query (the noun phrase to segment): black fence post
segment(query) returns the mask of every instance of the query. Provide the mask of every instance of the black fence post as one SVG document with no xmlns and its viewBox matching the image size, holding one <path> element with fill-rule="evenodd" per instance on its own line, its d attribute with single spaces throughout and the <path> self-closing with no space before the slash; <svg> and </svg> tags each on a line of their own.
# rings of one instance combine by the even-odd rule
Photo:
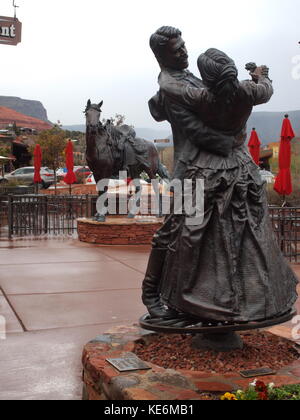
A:
<svg viewBox="0 0 300 420">
<path fill-rule="evenodd" d="M 92 216 L 91 217 L 92 211 L 92 195 L 86 195 L 86 218 L 91 218 Z"/>
<path fill-rule="evenodd" d="M 48 232 L 48 198 L 46 194 L 44 197 L 44 233 L 47 234 Z"/>
<path fill-rule="evenodd" d="M 11 239 L 13 235 L 13 197 L 12 195 L 8 195 L 8 235 L 9 239 Z"/>
</svg>

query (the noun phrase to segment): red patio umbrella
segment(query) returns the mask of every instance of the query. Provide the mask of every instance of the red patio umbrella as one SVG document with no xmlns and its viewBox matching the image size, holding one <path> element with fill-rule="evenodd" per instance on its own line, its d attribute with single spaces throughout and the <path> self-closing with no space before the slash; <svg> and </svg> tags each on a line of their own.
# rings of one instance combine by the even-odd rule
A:
<svg viewBox="0 0 300 420">
<path fill-rule="evenodd" d="M 291 165 L 291 141 L 295 136 L 291 123 L 287 115 L 286 114 L 283 122 L 281 134 L 281 138 L 279 154 L 279 172 L 276 178 L 274 189 L 278 194 L 285 196 L 289 195 L 293 192 L 290 167 Z"/>
<path fill-rule="evenodd" d="M 75 183 L 77 179 L 73 171 L 74 167 L 73 147 L 73 144 L 71 140 L 69 140 L 65 151 L 66 159 L 66 163 L 67 173 L 64 178 L 64 182 L 66 182 L 69 186 L 70 184 L 70 194 L 71 192 L 71 185 Z"/>
<path fill-rule="evenodd" d="M 39 144 L 38 143 L 35 147 L 34 152 L 34 182 L 35 184 L 39 184 L 42 183 L 42 179 L 40 173 L 42 161 L 42 153 L 41 148 Z M 38 191 L 38 187 L 37 185 L 37 189 Z"/>
<path fill-rule="evenodd" d="M 259 166 L 260 156 L 260 149 L 261 143 L 259 139 L 255 128 L 253 128 L 250 139 L 248 145 L 249 151 L 252 157 L 254 162 Z"/>
</svg>

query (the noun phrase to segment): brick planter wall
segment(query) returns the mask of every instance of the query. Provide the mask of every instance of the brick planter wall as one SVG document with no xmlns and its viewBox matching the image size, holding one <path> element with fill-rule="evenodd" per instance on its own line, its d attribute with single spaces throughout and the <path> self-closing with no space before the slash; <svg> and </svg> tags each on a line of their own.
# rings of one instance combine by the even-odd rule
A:
<svg viewBox="0 0 300 420">
<path fill-rule="evenodd" d="M 97 195 L 96 185 L 79 184 L 75 184 L 71 186 L 71 194 L 74 195 Z M 56 193 L 54 188 L 44 190 L 40 190 L 40 193 L 46 195 L 69 195 L 70 193 L 70 187 L 68 186 L 58 186 L 56 190 Z"/>
<path fill-rule="evenodd" d="M 90 219 L 78 219 L 78 236 L 80 241 L 89 243 L 107 245 L 146 245 L 150 244 L 156 231 L 161 227 L 163 223 L 161 219 L 155 219 L 145 222 L 140 222 L 134 219 L 128 219 L 125 217 L 114 217 L 112 216 L 107 218 L 107 222 L 103 223 L 96 222 Z"/>
<path fill-rule="evenodd" d="M 211 374 L 193 371 L 165 369 L 149 363 L 151 370 L 143 370 L 121 373 L 106 361 L 107 358 L 121 358 L 134 351 L 135 340 L 139 340 L 149 334 L 135 327 L 121 327 L 110 333 L 99 336 L 84 347 L 82 360 L 83 364 L 83 399 L 88 400 L 194 400 L 201 400 L 203 392 L 230 392 L 247 387 L 252 380 L 242 378 L 239 373 L 221 374 Z M 274 383 L 276 387 L 289 384 L 300 384 L 300 360 L 282 369 L 272 376 L 266 376 L 261 379 L 266 383 Z"/>
</svg>

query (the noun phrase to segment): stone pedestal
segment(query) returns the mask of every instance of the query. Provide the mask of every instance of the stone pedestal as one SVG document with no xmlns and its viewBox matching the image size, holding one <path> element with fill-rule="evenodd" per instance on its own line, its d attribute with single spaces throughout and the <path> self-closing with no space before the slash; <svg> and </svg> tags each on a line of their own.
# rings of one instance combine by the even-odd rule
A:
<svg viewBox="0 0 300 420">
<path fill-rule="evenodd" d="M 108 216 L 106 222 L 103 223 L 94 221 L 91 219 L 78 219 L 78 236 L 80 241 L 89 243 L 107 245 L 150 245 L 154 235 L 158 229 L 163 225 L 163 219 L 145 216 L 132 219 L 123 216 Z"/>
<path fill-rule="evenodd" d="M 248 387 L 251 379 L 242 378 L 238 371 L 226 374 L 201 372 L 196 370 L 166 369 L 146 361 L 151 370 L 140 370 L 128 372 L 120 372 L 107 361 L 107 359 L 116 359 L 129 357 L 134 351 L 136 342 L 141 340 L 150 341 L 155 334 L 147 333 L 137 327 L 122 326 L 116 328 L 108 333 L 97 337 L 85 346 L 83 352 L 83 399 L 88 400 L 151 400 L 156 401 L 167 400 L 171 401 L 182 400 L 203 400 L 203 392 L 212 392 L 221 393 L 234 391 Z M 265 383 L 273 383 L 277 386 L 300 383 L 300 360 L 279 370 L 276 375 L 262 377 Z"/>
</svg>

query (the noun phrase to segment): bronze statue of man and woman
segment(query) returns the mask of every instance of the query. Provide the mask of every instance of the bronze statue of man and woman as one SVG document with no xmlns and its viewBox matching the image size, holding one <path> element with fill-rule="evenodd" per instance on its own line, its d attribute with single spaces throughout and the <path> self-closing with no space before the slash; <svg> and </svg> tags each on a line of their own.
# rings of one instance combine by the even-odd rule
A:
<svg viewBox="0 0 300 420">
<path fill-rule="evenodd" d="M 142 288 L 142 299 L 148 310 L 151 323 L 175 325 L 182 319 L 189 318 L 204 322 L 247 323 L 277 318 L 291 311 L 297 298 L 296 288 L 297 279 L 278 247 L 269 218 L 265 185 L 260 175 L 258 166 L 254 163 L 246 147 L 246 124 L 254 106 L 268 102 L 273 94 L 272 83 L 268 76 L 267 66 L 253 67 L 250 80 L 240 81 L 234 61 L 221 51 L 211 48 L 199 56 L 198 63 L 201 79 L 188 72 L 188 55 L 180 30 L 166 26 L 159 29 L 151 36 L 150 45 L 161 68 L 159 79 L 160 90 L 149 102 L 150 111 L 155 121 L 168 121 L 173 129 L 175 165 L 173 177 L 180 180 L 204 179 L 204 215 L 202 223 L 192 224 L 186 222 L 191 215 L 170 213 L 166 218 L 164 224 L 154 237 L 148 265 Z"/>
</svg>

